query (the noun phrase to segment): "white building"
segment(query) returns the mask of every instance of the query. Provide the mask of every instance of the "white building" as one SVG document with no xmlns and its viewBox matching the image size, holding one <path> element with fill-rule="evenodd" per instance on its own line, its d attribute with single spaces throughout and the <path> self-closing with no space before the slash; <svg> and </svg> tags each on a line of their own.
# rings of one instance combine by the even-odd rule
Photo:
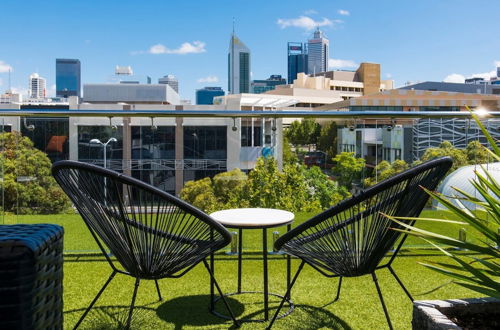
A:
<svg viewBox="0 0 500 330">
<path fill-rule="evenodd" d="M 250 93 L 250 49 L 233 33 L 230 42 L 228 60 L 228 71 L 229 69 L 228 78 L 229 78 L 228 87 L 229 94 Z"/>
<path fill-rule="evenodd" d="M 134 104 L 138 103 L 147 104 L 169 104 L 176 105 L 180 104 L 180 99 L 179 95 L 171 86 L 164 84 L 150 84 L 128 83 L 122 83 L 118 84 L 84 84 L 83 89 L 83 94 L 84 102 L 93 103 L 115 103 L 122 102 Z"/>
<path fill-rule="evenodd" d="M 311 74 L 328 71 L 329 49 L 329 40 L 325 37 L 323 32 L 318 29 L 314 33 L 312 39 L 308 40 L 308 73 Z"/>
<path fill-rule="evenodd" d="M 29 97 L 33 99 L 42 99 L 46 97 L 46 82 L 45 78 L 39 76 L 38 73 L 34 73 L 30 75 L 29 80 Z"/>
<path fill-rule="evenodd" d="M 179 93 L 179 85 L 178 80 L 174 75 L 170 75 L 170 74 L 158 79 L 158 83 L 160 84 L 164 84 L 168 85 L 178 93 Z"/>
</svg>

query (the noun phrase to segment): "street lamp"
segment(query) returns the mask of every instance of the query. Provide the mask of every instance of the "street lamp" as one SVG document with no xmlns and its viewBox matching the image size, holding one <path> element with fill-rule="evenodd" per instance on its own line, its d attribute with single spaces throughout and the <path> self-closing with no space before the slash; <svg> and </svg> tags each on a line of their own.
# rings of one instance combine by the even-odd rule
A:
<svg viewBox="0 0 500 330">
<path fill-rule="evenodd" d="M 112 137 L 105 143 L 102 142 L 98 139 L 91 139 L 90 142 L 92 144 L 101 144 L 99 145 L 103 146 L 103 156 L 104 166 L 102 167 L 106 168 L 107 159 L 106 158 L 107 151 L 107 147 L 110 142 L 117 142 L 117 139 L 113 137 Z"/>
</svg>

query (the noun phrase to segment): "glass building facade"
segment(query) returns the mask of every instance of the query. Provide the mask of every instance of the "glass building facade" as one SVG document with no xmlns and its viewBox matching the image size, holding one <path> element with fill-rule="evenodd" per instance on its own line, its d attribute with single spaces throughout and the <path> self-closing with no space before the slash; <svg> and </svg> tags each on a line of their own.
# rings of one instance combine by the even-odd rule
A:
<svg viewBox="0 0 500 330">
<path fill-rule="evenodd" d="M 273 90 L 275 89 L 277 85 L 281 85 L 286 84 L 286 80 L 280 75 L 271 75 L 269 79 L 263 80 L 253 80 L 251 84 L 251 92 L 257 94 L 263 93 L 267 91 Z"/>
<path fill-rule="evenodd" d="M 56 59 L 56 96 L 66 98 L 70 96 L 81 96 L 81 67 L 79 59 Z"/>
<path fill-rule="evenodd" d="M 199 105 L 212 105 L 213 103 L 213 98 L 217 96 L 224 96 L 225 94 L 221 87 L 204 87 L 206 88 L 196 90 L 196 104 Z"/>
<path fill-rule="evenodd" d="M 295 42 L 289 42 L 287 47 L 288 57 L 288 83 L 292 84 L 295 79 L 297 78 L 297 74 L 302 72 L 308 74 L 308 56 L 306 46 L 306 44 Z"/>
</svg>

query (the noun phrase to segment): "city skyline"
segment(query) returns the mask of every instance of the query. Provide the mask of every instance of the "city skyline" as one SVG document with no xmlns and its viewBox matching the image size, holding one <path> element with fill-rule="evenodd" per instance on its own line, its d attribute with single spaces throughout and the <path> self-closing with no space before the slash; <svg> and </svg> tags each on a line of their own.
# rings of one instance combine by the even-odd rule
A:
<svg viewBox="0 0 500 330">
<path fill-rule="evenodd" d="M 25 93 L 28 87 L 26 81 L 30 74 L 34 72 L 47 79 L 47 95 L 55 96 L 55 58 L 75 58 L 81 61 L 82 83 L 104 83 L 110 78 L 116 65 L 132 67 L 137 74 L 152 76 L 153 82 L 169 73 L 178 77 L 182 99 L 194 99 L 195 91 L 206 86 L 219 86 L 227 90 L 227 41 L 231 34 L 233 17 L 236 22 L 236 33 L 252 52 L 252 79 L 264 79 L 273 74 L 287 75 L 287 41 L 307 41 L 317 26 L 323 31 L 331 42 L 330 69 L 355 69 L 360 62 L 373 62 L 382 64 L 383 79 L 395 79 L 398 87 L 407 81 L 444 80 L 458 81 L 463 78 L 495 71 L 495 62 L 500 62 L 500 45 L 496 42 L 498 31 L 494 18 L 500 7 L 500 3 L 493 1 L 422 1 L 418 3 L 397 3 L 386 1 L 367 3 L 312 1 L 305 3 L 291 0 L 285 7 L 278 3 L 257 1 L 252 4 L 224 1 L 215 10 L 208 3 L 186 4 L 168 4 L 154 1 L 139 5 L 132 1 L 119 2 L 113 1 L 97 4 L 49 2 L 41 6 L 30 6 L 31 1 L 20 2 L 9 0 L 3 2 L 4 8 L 11 8 L 10 13 L 22 12 L 25 19 L 19 20 L 18 15 L 3 15 L 1 25 L 6 32 L 0 52 L 0 92 L 8 88 L 8 72 L 11 67 L 12 87 Z M 35 24 L 44 31 L 34 40 L 30 33 Z"/>
</svg>

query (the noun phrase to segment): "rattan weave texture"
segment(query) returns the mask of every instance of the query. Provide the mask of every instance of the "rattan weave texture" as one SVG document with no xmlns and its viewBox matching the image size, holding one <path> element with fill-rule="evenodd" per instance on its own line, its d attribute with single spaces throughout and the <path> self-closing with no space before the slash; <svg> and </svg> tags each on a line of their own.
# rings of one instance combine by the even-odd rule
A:
<svg viewBox="0 0 500 330">
<path fill-rule="evenodd" d="M 57 225 L 45 224 L 36 224 L 30 225 L 19 224 L 15 225 L 0 225 L 0 329 L 62 329 L 63 319 L 62 281 L 63 277 L 63 228 Z"/>
</svg>

